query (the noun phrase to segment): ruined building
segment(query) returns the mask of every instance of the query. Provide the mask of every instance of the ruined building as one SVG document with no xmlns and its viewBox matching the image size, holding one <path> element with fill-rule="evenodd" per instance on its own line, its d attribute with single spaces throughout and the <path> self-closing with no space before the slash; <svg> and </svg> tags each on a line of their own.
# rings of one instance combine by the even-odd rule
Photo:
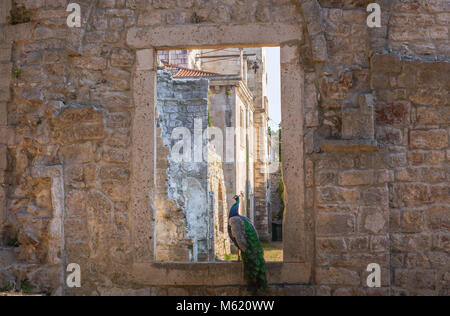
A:
<svg viewBox="0 0 450 316">
<path fill-rule="evenodd" d="M 161 201 L 167 198 L 176 204 L 171 212 L 169 202 L 158 204 L 162 207 L 156 210 L 157 249 L 156 254 L 157 261 L 214 261 L 214 257 L 223 260 L 231 251 L 227 230 L 228 220 L 227 200 L 231 202 L 236 194 L 242 195 L 241 213 L 255 222 L 262 240 L 270 240 L 271 217 L 269 213 L 270 187 L 268 169 L 269 163 L 268 104 L 266 94 L 265 56 L 263 48 L 245 49 L 178 51 L 159 52 L 161 67 L 167 71 L 158 73 L 158 123 L 165 148 L 157 148 L 158 161 L 163 161 L 169 148 L 168 169 L 167 164 L 157 165 L 163 181 L 157 184 L 166 194 L 160 196 Z M 209 154 L 205 157 L 197 157 L 203 153 L 194 151 L 207 147 Z M 182 166 L 176 158 L 182 150 Z M 189 66 L 197 68 L 185 68 L 187 59 L 192 61 Z M 170 61 L 180 63 L 184 66 L 172 65 Z M 249 66 L 253 68 L 249 77 Z M 168 182 L 164 180 L 167 172 Z M 248 54 L 253 51 L 260 54 Z"/>
<path fill-rule="evenodd" d="M 12 10 L 12 0 L 1 0 L 0 5 L 0 223 L 0 286 L 9 282 L 19 289 L 26 280 L 36 291 L 60 295 L 200 295 L 247 295 L 240 262 L 157 262 L 157 242 L 162 234 L 177 234 L 176 229 L 159 233 L 155 226 L 163 192 L 157 184 L 167 179 L 157 167 L 167 168 L 167 154 L 160 156 L 161 131 L 157 127 L 157 52 L 163 50 L 206 50 L 246 47 L 281 46 L 282 121 L 282 153 L 285 196 L 283 235 L 284 261 L 266 265 L 272 295 L 450 295 L 450 168 L 449 37 L 450 9 L 448 0 L 225 0 L 76 0 L 81 7 L 81 27 L 68 27 L 67 0 L 16 0 L 26 10 Z M 66 285 L 67 267 L 71 262 L 80 266 L 82 277 L 81 288 L 71 288 Z M 381 5 L 381 28 L 367 26 L 367 6 L 374 1 Z M 367 281 L 369 263 L 381 267 L 381 285 L 374 288 Z"/>
<path fill-rule="evenodd" d="M 241 154 L 236 157 L 236 161 L 247 164 L 247 166 L 241 166 L 239 171 L 231 164 L 225 166 L 229 172 L 237 172 L 237 178 L 242 180 L 231 191 L 244 193 L 244 209 L 242 213 L 253 221 L 261 239 L 267 241 L 271 240 L 271 218 L 269 205 L 270 201 L 270 175 L 276 172 L 277 166 L 272 167 L 276 170 L 270 170 L 270 163 L 269 148 L 271 141 L 268 122 L 270 118 L 268 114 L 269 106 L 267 95 L 267 80 L 265 47 L 238 49 L 234 48 L 192 51 L 197 58 L 189 58 L 194 61 L 191 65 L 206 71 L 235 76 L 239 73 L 240 80 L 235 79 L 230 82 L 217 80 L 212 81 L 212 104 L 218 104 L 213 109 L 213 119 L 224 132 L 230 124 L 227 120 L 227 110 L 229 99 L 223 94 L 232 95 L 233 88 L 238 97 L 236 108 L 236 122 L 234 126 L 239 128 L 240 140 L 236 140 L 236 152 Z M 238 175 L 247 173 L 247 183 Z M 229 191 L 228 195 L 229 201 L 235 193 Z M 232 90 L 224 91 L 228 83 Z"/>
</svg>

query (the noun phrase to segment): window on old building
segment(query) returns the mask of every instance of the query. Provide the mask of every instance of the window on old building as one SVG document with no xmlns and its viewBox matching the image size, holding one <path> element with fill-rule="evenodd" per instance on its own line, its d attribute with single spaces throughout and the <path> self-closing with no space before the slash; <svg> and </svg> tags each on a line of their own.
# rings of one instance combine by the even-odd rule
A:
<svg viewBox="0 0 450 316">
<path fill-rule="evenodd" d="M 283 261 L 283 253 L 280 236 L 273 238 L 273 224 L 280 221 L 280 209 L 274 211 L 273 207 L 282 204 L 271 199 L 279 199 L 280 174 L 279 169 L 270 168 L 270 159 L 274 159 L 271 137 L 275 134 L 269 111 L 272 105 L 281 107 L 280 101 L 275 100 L 280 93 L 269 89 L 281 90 L 275 74 L 274 83 L 265 70 L 280 71 L 280 59 L 270 57 L 269 63 L 276 63 L 271 67 L 267 67 L 266 47 L 241 49 L 237 48 L 158 51 L 157 98 L 157 144 L 156 155 L 157 167 L 156 240 L 156 262 L 193 262 L 232 261 L 237 259 L 237 250 L 228 236 L 228 213 L 235 202 L 232 197 L 240 195 L 240 214 L 249 218 L 254 224 L 264 245 L 268 261 Z"/>
</svg>

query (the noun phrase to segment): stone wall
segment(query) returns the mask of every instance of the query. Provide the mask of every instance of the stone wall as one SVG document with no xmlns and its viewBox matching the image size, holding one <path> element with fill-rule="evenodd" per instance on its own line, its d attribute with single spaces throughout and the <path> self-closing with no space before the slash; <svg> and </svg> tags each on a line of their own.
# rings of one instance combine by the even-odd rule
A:
<svg viewBox="0 0 450 316">
<path fill-rule="evenodd" d="M 164 62 L 174 65 L 182 67 L 191 68 L 189 59 L 188 52 L 187 50 L 175 50 L 173 51 L 159 51 L 158 54 L 158 59 Z"/>
<path fill-rule="evenodd" d="M 229 210 L 232 206 L 227 203 L 227 189 L 224 172 L 222 159 L 220 155 L 218 155 L 215 149 L 211 145 L 208 149 L 208 174 L 210 201 L 214 215 L 214 244 L 215 260 L 227 260 L 226 256 L 231 253 L 231 241 L 228 235 L 228 218 Z"/>
<path fill-rule="evenodd" d="M 67 29 L 66 0 L 38 1 L 19 0 L 31 10 L 31 23 L 6 25 L 9 1 L 1 1 L 0 20 L 0 65 L 3 75 L 0 80 L 0 179 L 6 192 L 8 239 L 18 238 L 20 247 L 2 253 L 0 281 L 30 279 L 39 291 L 70 295 L 135 294 L 147 295 L 244 294 L 240 265 L 201 265 L 187 266 L 154 264 L 153 218 L 151 206 L 159 201 L 154 198 L 153 178 L 142 180 L 139 191 L 134 181 L 138 174 L 154 174 L 135 157 L 148 159 L 154 151 L 142 142 L 141 135 L 153 135 L 145 120 L 152 120 L 151 100 L 142 96 L 154 96 L 155 76 L 151 59 L 139 64 L 135 60 L 153 43 L 176 48 L 176 43 L 181 41 L 189 46 L 243 44 L 241 38 L 256 45 L 275 37 L 282 42 L 282 78 L 292 79 L 283 83 L 283 94 L 290 98 L 301 94 L 303 102 L 297 111 L 283 109 L 284 148 L 283 165 L 287 182 L 288 213 L 294 220 L 286 232 L 289 236 L 305 236 L 301 240 L 290 238 L 285 243 L 286 263 L 267 266 L 273 294 L 329 295 L 386 295 L 449 294 L 449 232 L 448 217 L 449 193 L 448 46 L 449 9 L 447 0 L 379 0 L 382 6 L 383 28 L 370 30 L 365 23 L 367 1 L 289 0 L 208 1 L 142 0 L 78 0 L 82 7 L 83 28 Z M 64 265 L 73 262 L 80 264 L 83 272 L 83 288 L 69 289 L 63 286 Z M 382 265 L 383 288 L 370 290 L 365 284 L 368 262 Z M 373 110 L 374 135 L 359 127 Z M 305 151 L 304 164 L 292 165 L 296 154 Z M 304 203 L 304 209 L 289 214 L 292 203 Z M 298 41 L 284 42 L 287 37 L 299 31 Z M 61 166 L 62 175 L 57 173 L 52 166 Z M 63 195 L 63 216 L 58 212 Z M 218 24 L 223 33 L 211 32 Z M 196 39 L 189 37 L 195 32 L 201 37 Z M 158 172 L 155 179 L 168 176 Z M 55 224 L 62 219 L 62 228 Z M 305 250 L 297 256 L 296 249 Z M 355 128 L 349 122 L 359 122 Z"/>
<path fill-rule="evenodd" d="M 445 224 L 432 224 L 436 217 L 445 223 L 449 215 L 443 215 L 448 204 L 448 163 L 445 159 L 448 143 L 448 102 L 443 96 L 450 89 L 443 78 L 448 71 L 448 48 L 440 49 L 448 40 L 448 21 L 432 22 L 449 14 L 441 13 L 449 9 L 442 1 L 395 1 L 382 7 L 391 10 L 384 14 L 385 23 L 389 22 L 389 27 L 371 31 L 365 25 L 365 13 L 344 2 L 344 8 L 328 4 L 324 10 L 330 61 L 339 76 L 320 80 L 321 102 L 318 122 L 315 115 L 305 117 L 310 127 L 317 126 L 321 138 L 340 137 L 344 139 L 359 139 L 357 147 L 353 142 L 343 143 L 335 142 L 333 148 L 322 142 L 322 146 L 311 144 L 311 152 L 326 151 L 312 155 L 312 161 L 306 160 L 307 181 L 308 185 L 315 188 L 316 244 L 316 282 L 324 285 L 318 288 L 319 292 L 336 295 L 377 293 L 387 295 L 448 295 L 448 269 L 450 262 L 447 243 L 448 229 Z M 381 290 L 362 290 L 367 272 L 357 267 L 364 267 L 371 262 L 378 262 L 387 273 Z M 377 140 L 376 152 L 371 153 L 371 140 Z M 339 48 L 343 45 L 353 49 L 344 51 Z M 446 60 L 442 62 L 432 62 L 432 58 Z M 373 91 L 369 96 L 363 91 Z M 311 166 L 315 172 L 308 172 Z"/>
<path fill-rule="evenodd" d="M 0 246 L 4 243 L 6 238 L 5 234 L 6 216 L 6 200 L 7 186 L 6 171 L 8 168 L 8 144 L 12 145 L 8 137 L 2 137 L 10 135 L 10 132 L 8 128 L 8 107 L 7 103 L 10 98 L 10 90 L 11 78 L 7 76 L 2 80 L 0 82 L 0 135 L 2 135 L 0 142 Z M 12 62 L 11 58 L 12 50 L 12 43 L 6 40 L 6 34 L 0 34 L 0 69 L 3 74 L 11 73 L 12 69 Z M 0 4 L 0 26 L 3 27 L 7 22 L 8 13 L 11 7 L 11 3 L 9 1 L 5 1 Z"/>
<path fill-rule="evenodd" d="M 214 243 L 213 244 L 214 218 L 209 202 L 209 184 L 208 157 L 203 157 L 203 149 L 206 144 L 203 135 L 208 123 L 208 101 L 209 81 L 205 79 L 189 80 L 173 80 L 170 72 L 166 71 L 158 74 L 157 101 L 158 119 L 157 127 L 160 132 L 160 142 L 165 148 L 158 146 L 157 155 L 161 165 L 157 167 L 157 172 L 161 174 L 161 180 L 157 184 L 157 189 L 162 193 L 158 195 L 159 204 L 156 208 L 156 260 L 173 262 L 204 261 L 213 261 Z M 202 157 L 197 158 L 195 150 L 199 144 Z M 175 149 L 181 138 L 183 147 Z M 188 145 L 182 141 L 188 136 Z M 197 144 L 199 134 L 202 143 Z M 176 129 L 184 128 L 183 132 Z M 188 152 L 189 157 L 184 158 Z"/>
<path fill-rule="evenodd" d="M 372 62 L 372 88 L 377 90 L 376 119 L 377 139 L 387 151 L 387 164 L 391 168 L 389 186 L 389 232 L 391 252 L 392 285 L 394 294 L 413 295 L 449 295 L 448 271 L 450 262 L 449 253 L 449 212 L 450 192 L 449 181 L 450 171 L 448 161 L 450 112 L 448 94 L 450 85 L 447 79 L 450 68 L 450 62 L 401 61 L 396 55 L 373 56 Z M 382 77 L 390 77 L 390 84 L 386 84 Z"/>
<path fill-rule="evenodd" d="M 270 141 L 268 134 L 268 115 L 266 110 L 257 109 L 254 116 L 255 124 L 255 134 L 256 150 L 255 154 L 257 158 L 255 162 L 255 226 L 262 241 L 271 242 L 271 221 L 269 208 L 270 196 L 270 178 L 271 176 L 268 164 L 269 164 L 268 142 Z"/>
</svg>

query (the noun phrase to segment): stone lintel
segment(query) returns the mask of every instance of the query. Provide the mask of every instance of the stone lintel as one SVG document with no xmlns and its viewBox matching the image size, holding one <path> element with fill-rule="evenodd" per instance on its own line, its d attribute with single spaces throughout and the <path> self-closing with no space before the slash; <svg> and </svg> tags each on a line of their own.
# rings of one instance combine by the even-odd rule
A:
<svg viewBox="0 0 450 316">
<path fill-rule="evenodd" d="M 302 27 L 300 24 L 288 24 L 278 23 L 274 24 L 266 23 L 251 23 L 253 24 L 230 25 L 218 25 L 214 24 L 202 25 L 167 26 L 147 27 L 136 27 L 129 30 L 127 36 L 127 43 L 130 47 L 137 48 L 148 48 L 155 47 L 159 49 L 181 49 L 186 48 L 199 49 L 204 48 L 241 47 L 245 48 L 252 47 L 259 47 L 276 46 L 286 42 L 302 40 L 303 36 Z"/>
</svg>

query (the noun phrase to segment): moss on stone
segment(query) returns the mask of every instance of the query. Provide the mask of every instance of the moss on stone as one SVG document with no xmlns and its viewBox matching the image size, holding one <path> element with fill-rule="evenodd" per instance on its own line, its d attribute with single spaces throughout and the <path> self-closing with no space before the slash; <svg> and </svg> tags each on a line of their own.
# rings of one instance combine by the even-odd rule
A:
<svg viewBox="0 0 450 316">
<path fill-rule="evenodd" d="M 31 12 L 24 6 L 18 6 L 17 3 L 14 3 L 12 8 L 10 12 L 10 16 L 8 18 L 8 22 L 10 25 L 14 25 L 31 22 Z"/>
</svg>

